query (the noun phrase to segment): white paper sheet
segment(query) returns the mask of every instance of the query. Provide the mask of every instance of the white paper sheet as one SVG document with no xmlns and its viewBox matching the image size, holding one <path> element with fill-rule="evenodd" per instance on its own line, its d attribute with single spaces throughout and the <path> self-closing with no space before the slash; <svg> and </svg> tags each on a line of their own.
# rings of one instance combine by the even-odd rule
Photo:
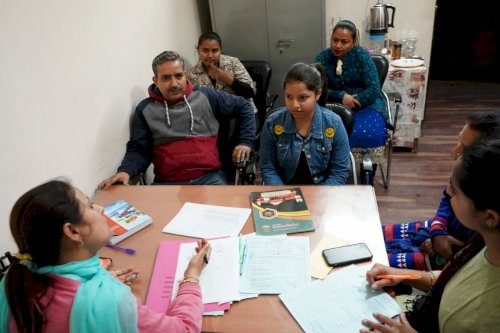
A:
<svg viewBox="0 0 500 333">
<path fill-rule="evenodd" d="M 303 286 L 311 282 L 310 274 L 309 241 L 307 237 L 287 237 L 255 236 L 246 239 L 246 258 L 244 259 L 243 268 L 240 280 L 240 292 L 245 293 L 272 294 L 278 294 L 286 290 Z"/>
<path fill-rule="evenodd" d="M 210 245 L 212 246 L 212 250 L 209 262 L 204 268 L 200 277 L 200 284 L 202 291 L 202 299 L 203 303 L 211 303 L 216 302 L 221 303 L 230 302 L 241 299 L 238 289 L 239 283 L 239 272 L 238 237 L 230 237 L 210 241 Z M 191 258 L 195 252 L 196 243 L 183 243 L 180 247 L 175 279 L 175 281 L 183 280 L 185 269 L 186 269 Z M 178 291 L 178 284 L 175 284 L 172 299 L 174 299 Z"/>
<path fill-rule="evenodd" d="M 214 238 L 230 236 L 237 236 L 240 232 L 248 218 L 251 212 L 251 208 L 242 208 L 208 205 L 186 202 L 176 216 L 163 228 L 162 232 L 192 237 L 203 238 Z"/>
<path fill-rule="evenodd" d="M 385 292 L 373 290 L 366 281 L 365 273 L 355 265 L 351 265 L 331 273 L 326 279 L 315 281 L 309 285 L 301 288 L 290 290 L 280 295 L 282 301 L 306 333 L 341 332 L 345 333 L 358 332 L 362 326 L 362 319 L 376 320 L 371 314 L 378 312 L 390 317 L 398 315 L 402 311 L 396 301 Z"/>
</svg>

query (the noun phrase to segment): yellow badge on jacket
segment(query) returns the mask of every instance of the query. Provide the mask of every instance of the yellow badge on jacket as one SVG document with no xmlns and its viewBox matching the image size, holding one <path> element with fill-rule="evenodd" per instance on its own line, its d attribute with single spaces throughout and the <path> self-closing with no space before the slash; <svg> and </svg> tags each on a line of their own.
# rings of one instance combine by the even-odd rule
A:
<svg viewBox="0 0 500 333">
<path fill-rule="evenodd" d="M 284 127 L 282 125 L 278 124 L 274 126 L 274 133 L 277 135 L 281 135 L 284 131 Z"/>
<path fill-rule="evenodd" d="M 325 131 L 325 136 L 328 138 L 332 138 L 335 134 L 335 132 L 333 128 L 327 128 Z"/>
</svg>

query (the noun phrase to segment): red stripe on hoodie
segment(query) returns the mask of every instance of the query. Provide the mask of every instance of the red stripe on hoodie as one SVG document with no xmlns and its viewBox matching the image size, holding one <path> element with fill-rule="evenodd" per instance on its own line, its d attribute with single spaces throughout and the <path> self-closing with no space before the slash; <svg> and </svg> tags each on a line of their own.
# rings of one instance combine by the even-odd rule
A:
<svg viewBox="0 0 500 333">
<path fill-rule="evenodd" d="M 216 143 L 217 141 L 217 135 L 211 136 L 197 136 L 175 141 L 154 147 L 154 164 L 155 182 L 184 182 L 196 179 L 208 173 L 220 170 L 221 166 Z"/>
</svg>

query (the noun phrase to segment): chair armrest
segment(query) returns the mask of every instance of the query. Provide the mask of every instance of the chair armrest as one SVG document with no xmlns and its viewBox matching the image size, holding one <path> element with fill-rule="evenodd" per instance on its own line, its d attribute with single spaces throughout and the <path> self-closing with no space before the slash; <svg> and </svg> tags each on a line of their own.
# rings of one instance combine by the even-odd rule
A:
<svg viewBox="0 0 500 333">
<path fill-rule="evenodd" d="M 140 173 L 140 174 L 130 178 L 129 183 L 131 185 L 147 185 L 146 180 L 146 178 L 145 173 Z"/>
<path fill-rule="evenodd" d="M 389 121 L 386 121 L 386 127 L 395 134 L 394 133 L 396 129 L 396 125 L 398 116 L 399 106 L 402 101 L 401 93 L 397 92 L 389 92 L 391 93 L 382 92 L 382 94 L 386 100 L 386 104 L 388 105 L 392 102 L 394 102 L 395 108 L 396 109 L 391 111 L 391 107 L 388 107 L 389 117 Z"/>
<path fill-rule="evenodd" d="M 390 92 L 392 93 L 387 93 L 387 95 L 389 99 L 394 101 L 397 105 L 398 104 L 402 102 L 402 98 L 400 93 L 398 92 Z"/>
<path fill-rule="evenodd" d="M 267 102 L 266 106 L 267 110 L 268 110 L 274 107 L 274 104 L 277 99 L 278 99 L 279 95 L 275 94 L 271 95 L 268 93 L 266 97 L 267 97 Z"/>
</svg>

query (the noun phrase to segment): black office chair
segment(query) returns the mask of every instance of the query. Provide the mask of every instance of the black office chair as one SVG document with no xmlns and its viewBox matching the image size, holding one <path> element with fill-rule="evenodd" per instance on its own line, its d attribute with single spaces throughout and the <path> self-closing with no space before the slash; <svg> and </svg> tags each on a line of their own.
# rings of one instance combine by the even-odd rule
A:
<svg viewBox="0 0 500 333">
<path fill-rule="evenodd" d="M 326 103 L 326 107 L 337 114 L 341 119 L 348 135 L 350 137 L 353 128 L 354 122 L 354 115 L 352 110 L 342 104 L 338 103 Z M 356 162 L 353 154 L 350 150 L 349 154 L 350 156 L 350 161 L 351 169 L 353 177 L 353 182 L 356 186 L 358 184 L 357 173 Z"/>
<path fill-rule="evenodd" d="M 252 79 L 256 85 L 256 93 L 253 99 L 258 111 L 257 114 L 258 121 L 257 128 L 257 133 L 260 133 L 268 110 L 272 108 L 278 96 L 269 94 L 268 90 L 270 81 L 272 74 L 272 68 L 268 62 L 260 60 L 243 60 L 240 62 L 244 65 Z"/>
<path fill-rule="evenodd" d="M 249 159 L 250 160 L 235 164 L 232 159 L 232 154 L 233 150 L 239 143 L 239 129 L 240 127 L 239 120 L 228 116 L 219 114 L 217 117 L 219 124 L 219 128 L 217 141 L 217 145 L 219 153 L 219 158 L 222 165 L 222 171 L 224 171 L 227 179 L 230 184 L 239 185 L 254 185 L 256 176 L 256 163 L 257 156 L 254 145 Z"/>
<path fill-rule="evenodd" d="M 387 93 L 382 90 L 383 85 L 387 76 L 389 68 L 389 61 L 382 55 L 371 55 L 372 58 L 378 71 L 381 90 L 387 109 L 390 121 L 386 122 L 387 132 L 387 139 L 386 143 L 387 153 L 387 165 L 384 169 L 383 163 L 380 167 L 383 183 L 385 188 L 388 188 L 389 184 L 393 149 L 394 137 L 396 129 L 399 107 L 402 100 L 400 94 L 396 92 L 394 93 Z M 392 110 L 392 106 L 394 103 L 394 110 Z"/>
<path fill-rule="evenodd" d="M 268 111 L 273 108 L 275 102 L 279 95 L 271 95 L 268 91 L 270 81 L 272 74 L 272 68 L 268 62 L 260 60 L 241 60 L 242 64 L 244 65 L 252 79 L 256 85 L 256 93 L 253 100 L 257 108 L 256 122 L 257 128 L 254 148 L 250 160 L 245 163 L 240 163 L 236 165 L 236 171 L 234 176 L 235 180 L 235 185 L 242 184 L 255 184 L 256 172 L 256 167 L 259 157 L 258 153 L 260 145 L 260 133 Z M 228 178 L 233 179 L 233 174 L 231 173 Z"/>
<path fill-rule="evenodd" d="M 5 252 L 5 255 L 1 257 L 0 258 L 0 280 L 2 279 L 5 274 L 5 273 L 10 265 L 13 261 L 13 260 L 12 256 L 10 252 Z"/>
</svg>

